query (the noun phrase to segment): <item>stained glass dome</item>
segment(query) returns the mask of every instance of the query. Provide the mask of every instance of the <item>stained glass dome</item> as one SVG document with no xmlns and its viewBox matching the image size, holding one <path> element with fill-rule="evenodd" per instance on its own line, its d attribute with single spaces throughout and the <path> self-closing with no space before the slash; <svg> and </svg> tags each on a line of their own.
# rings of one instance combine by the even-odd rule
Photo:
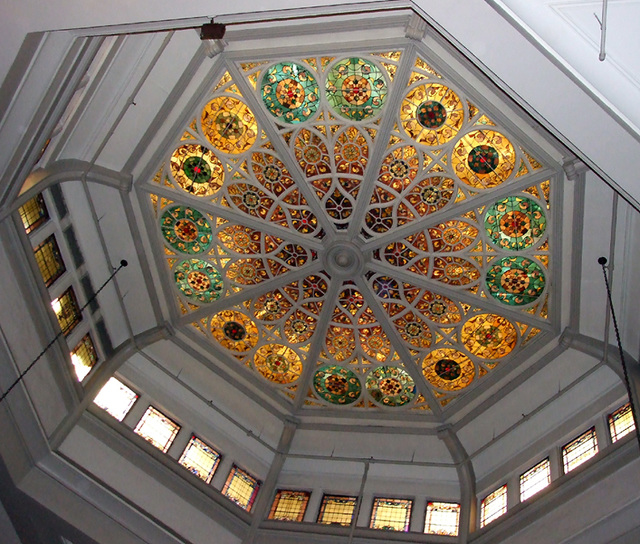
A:
<svg viewBox="0 0 640 544">
<path fill-rule="evenodd" d="M 539 153 L 527 137 L 479 102 L 454 79 L 441 74 L 435 61 L 410 50 L 230 61 L 176 140 L 146 188 L 155 223 L 156 256 L 165 275 L 165 289 L 190 339 L 235 373 L 252 380 L 293 412 L 345 410 L 391 413 L 441 414 L 468 392 L 491 382 L 493 373 L 509 373 L 527 353 L 529 341 L 552 330 L 551 240 L 556 166 Z"/>
</svg>

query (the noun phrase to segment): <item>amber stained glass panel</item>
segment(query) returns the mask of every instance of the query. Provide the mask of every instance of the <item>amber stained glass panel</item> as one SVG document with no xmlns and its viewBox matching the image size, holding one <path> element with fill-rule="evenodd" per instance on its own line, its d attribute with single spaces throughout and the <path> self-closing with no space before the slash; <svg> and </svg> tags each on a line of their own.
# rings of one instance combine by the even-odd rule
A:
<svg viewBox="0 0 640 544">
<path fill-rule="evenodd" d="M 38 194 L 29 200 L 22 206 L 19 209 L 19 213 L 27 235 L 36 229 L 49 218 L 49 215 L 42 194 Z"/>
<path fill-rule="evenodd" d="M 481 504 L 480 525 L 482 528 L 507 512 L 507 486 L 505 484 L 484 498 Z"/>
<path fill-rule="evenodd" d="M 80 341 L 70 354 L 78 380 L 82 381 L 90 371 L 97 361 L 97 356 L 95 348 L 91 338 L 90 334 L 86 334 Z"/>
<path fill-rule="evenodd" d="M 522 474 L 520 477 L 520 500 L 524 501 L 549 485 L 551 481 L 550 464 L 549 459 L 547 458 Z"/>
<path fill-rule="evenodd" d="M 192 436 L 188 444 L 178 462 L 199 478 L 203 480 L 209 484 L 220 462 L 220 454 L 195 436 Z"/>
<path fill-rule="evenodd" d="M 399 499 L 375 498 L 373 506 L 370 524 L 370 528 L 406 532 L 410 529 L 409 528 L 412 504 L 412 501 L 408 499 Z"/>
<path fill-rule="evenodd" d="M 357 497 L 353 497 L 330 495 L 324 495 L 318 518 L 318 523 L 327 524 L 335 524 L 345 526 L 351 525 L 354 512 L 357 501 Z"/>
<path fill-rule="evenodd" d="M 276 495 L 272 504 L 268 519 L 287 521 L 302 522 L 310 496 L 310 492 L 304 491 L 279 490 Z"/>
<path fill-rule="evenodd" d="M 57 243 L 54 235 L 51 235 L 34 249 L 34 255 L 42 277 L 47 287 L 48 287 L 65 272 L 66 269 Z"/>
<path fill-rule="evenodd" d="M 567 473 L 574 469 L 598 453 L 598 447 L 596 435 L 594 426 L 587 431 L 567 444 L 562 449 L 564 472 Z"/>
<path fill-rule="evenodd" d="M 180 429 L 180 426 L 152 406 L 150 406 L 136 426 L 134 432 L 142 437 L 157 448 L 166 453 L 171 445 L 177 434 Z"/>
<path fill-rule="evenodd" d="M 72 287 L 69 287 L 62 295 L 51 302 L 51 305 L 54 311 L 61 329 L 66 337 L 82 319 L 82 315 L 80 311 L 75 293 Z"/>
<path fill-rule="evenodd" d="M 608 416 L 609 428 L 612 442 L 615 442 L 629 433 L 635 431 L 635 425 L 630 404 L 626 404 Z"/>
<path fill-rule="evenodd" d="M 428 534 L 435 534 L 442 535 L 457 536 L 458 532 L 460 511 L 460 505 L 456 503 L 440 502 L 428 502 L 427 506 L 424 532 Z"/>
<path fill-rule="evenodd" d="M 239 506 L 247 511 L 251 511 L 261 483 L 255 478 L 235 465 L 234 464 L 221 493 Z"/>
</svg>

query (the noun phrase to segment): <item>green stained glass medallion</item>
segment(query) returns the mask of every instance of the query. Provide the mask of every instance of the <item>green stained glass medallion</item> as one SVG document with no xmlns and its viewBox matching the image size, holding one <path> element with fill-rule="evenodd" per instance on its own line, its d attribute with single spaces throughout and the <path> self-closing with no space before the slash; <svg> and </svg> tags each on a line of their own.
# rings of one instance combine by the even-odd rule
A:
<svg viewBox="0 0 640 544">
<path fill-rule="evenodd" d="M 189 299 L 195 302 L 208 303 L 213 301 L 219 298 L 223 289 L 223 282 L 221 274 L 217 271 L 211 263 L 198 259 L 188 259 L 178 264 L 174 273 L 174 277 L 179 290 Z"/>
<path fill-rule="evenodd" d="M 317 81 L 310 71 L 298 64 L 290 62 L 282 62 L 273 66 L 266 71 L 262 80 L 262 99 L 265 105 L 272 115 L 281 121 L 291 124 L 304 122 L 313 116 L 317 110 L 319 102 L 319 91 Z"/>
<path fill-rule="evenodd" d="M 333 404 L 341 405 L 350 404 L 356 401 L 360 396 L 362 388 L 360 381 L 354 372 L 341 366 L 333 365 L 325 365 L 316 371 L 313 380 L 313 385 L 316 392 L 321 398 Z"/>
<path fill-rule="evenodd" d="M 516 251 L 531 247 L 541 239 L 546 229 L 546 218 L 542 207 L 533 200 L 522 196 L 509 196 L 494 203 L 488 210 L 485 217 L 485 227 L 488 235 L 493 243 L 500 248 Z"/>
<path fill-rule="evenodd" d="M 467 160 L 470 168 L 477 174 L 488 174 L 496 169 L 500 160 L 498 151 L 494 147 L 486 145 L 481 145 L 473 148 L 469 154 Z"/>
<path fill-rule="evenodd" d="M 366 380 L 366 388 L 373 399 L 379 403 L 391 407 L 402 406 L 412 401 L 416 394 L 416 388 L 414 380 L 407 372 L 400 368 L 388 366 L 380 366 L 372 371 L 368 376 Z"/>
<path fill-rule="evenodd" d="M 360 121 L 375 116 L 384 105 L 387 93 L 387 83 L 381 69 L 370 61 L 360 58 L 348 58 L 340 61 L 334 65 L 328 73 L 326 85 L 326 96 L 329 103 L 340 116 L 353 121 Z"/>
<path fill-rule="evenodd" d="M 203 215 L 198 211 L 192 208 L 183 206 L 174 206 L 165 211 L 161 219 L 161 227 L 163 236 L 172 248 L 184 253 L 193 254 L 198 254 L 203 252 L 209 245 L 211 241 L 211 227 Z"/>
<path fill-rule="evenodd" d="M 491 295 L 502 303 L 513 306 L 519 306 L 528 304 L 538 299 L 544 290 L 545 284 L 545 276 L 541 267 L 531 259 L 526 257 L 505 257 L 488 269 L 486 276 L 486 285 Z"/>
</svg>

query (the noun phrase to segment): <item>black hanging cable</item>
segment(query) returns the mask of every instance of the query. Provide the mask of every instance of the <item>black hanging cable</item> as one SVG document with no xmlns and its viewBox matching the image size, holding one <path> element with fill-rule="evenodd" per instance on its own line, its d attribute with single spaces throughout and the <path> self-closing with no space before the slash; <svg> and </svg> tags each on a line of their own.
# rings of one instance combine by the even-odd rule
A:
<svg viewBox="0 0 640 544">
<path fill-rule="evenodd" d="M 60 331 L 47 345 L 40 353 L 10 386 L 0 398 L 0 402 L 1 404 L 4 400 L 13 389 L 17 385 L 22 381 L 24 377 L 35 365 L 40 359 L 50 348 L 66 331 L 66 329 Z M 95 300 L 97 296 L 122 268 L 127 266 L 128 262 L 124 259 L 120 261 L 120 265 L 101 286 L 86 302 L 79 310 L 80 313 L 90 304 Z"/>
<path fill-rule="evenodd" d="M 607 259 L 603 257 L 598 258 L 598 263 L 601 265 L 605 282 L 609 306 L 613 320 L 614 328 L 622 366 L 624 379 L 635 428 L 635 433 L 640 447 L 640 428 L 636 411 L 626 363 L 622 347 L 616 316 L 613 305 L 610 287 L 606 270 Z"/>
</svg>

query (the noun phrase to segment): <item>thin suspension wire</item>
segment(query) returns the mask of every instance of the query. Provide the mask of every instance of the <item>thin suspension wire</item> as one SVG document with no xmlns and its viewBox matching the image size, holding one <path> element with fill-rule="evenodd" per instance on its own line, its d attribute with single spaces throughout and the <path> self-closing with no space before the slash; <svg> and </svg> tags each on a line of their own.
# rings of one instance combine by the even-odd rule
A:
<svg viewBox="0 0 640 544">
<path fill-rule="evenodd" d="M 630 383 L 626 362 L 624 357 L 618 325 L 615 312 L 613 305 L 611 292 L 606 269 L 607 258 L 601 256 L 598 261 L 602 268 L 607 294 L 611 314 L 613 321 L 620 358 L 622 365 L 624 380 L 634 422 L 635 432 L 639 446 L 640 446 L 640 427 L 638 424 L 638 420 Z"/>
<path fill-rule="evenodd" d="M 11 385 L 0 398 L 0 403 L 2 403 L 15 386 L 22 381 L 25 376 L 60 337 L 68 330 L 66 328 L 60 331 L 45 347 L 23 372 L 19 376 Z M 90 304 L 95 300 L 97 296 L 122 268 L 127 266 L 128 262 L 125 260 L 121 260 L 120 265 L 99 288 L 86 302 L 83 306 L 79 308 L 79 314 Z"/>
</svg>

